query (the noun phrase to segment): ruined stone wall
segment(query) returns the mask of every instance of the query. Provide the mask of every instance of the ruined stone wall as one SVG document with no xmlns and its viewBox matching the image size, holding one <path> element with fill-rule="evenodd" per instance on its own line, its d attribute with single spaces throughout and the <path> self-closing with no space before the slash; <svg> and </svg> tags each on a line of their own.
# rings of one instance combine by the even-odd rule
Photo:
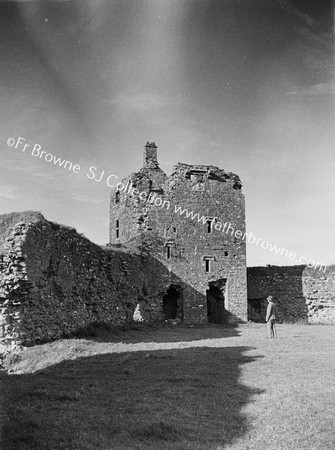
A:
<svg viewBox="0 0 335 450">
<path fill-rule="evenodd" d="M 193 166 L 179 163 L 173 169 L 172 173 L 168 178 L 156 165 L 153 169 L 144 168 L 130 176 L 122 182 L 126 188 L 112 190 L 110 208 L 110 243 L 132 243 L 140 248 L 145 247 L 172 272 L 175 277 L 183 281 L 184 321 L 188 322 L 207 323 L 207 305 L 206 292 L 211 282 L 220 280 L 220 284 L 225 284 L 225 307 L 227 314 L 227 321 L 247 321 L 246 243 L 241 238 L 245 231 L 245 205 L 239 178 L 235 175 L 213 166 Z M 206 259 L 210 259 L 210 271 L 206 274 Z M 231 224 L 228 232 L 223 231 L 224 223 Z M 186 217 L 187 213 L 180 214 L 183 210 L 193 213 Z M 234 235 L 235 231 L 240 231 L 240 238 Z M 206 218 L 212 221 L 209 229 Z M 115 226 L 116 220 L 118 225 L 117 232 Z"/>
<path fill-rule="evenodd" d="M 325 272 L 316 269 L 305 267 L 303 274 L 303 293 L 308 309 L 308 319 L 309 323 L 335 323 L 335 265 L 327 267 Z"/>
<path fill-rule="evenodd" d="M 15 225 L 25 220 L 29 223 L 46 220 L 40 213 L 29 211 L 21 213 L 15 213 L 5 214 L 0 216 L 0 355 L 3 349 L 9 347 L 17 341 L 18 337 L 16 324 L 19 323 L 18 297 L 25 294 L 25 286 L 27 283 L 25 256 L 22 252 L 21 247 L 25 237 L 25 232 L 21 232 Z"/>
<path fill-rule="evenodd" d="M 34 222 L 38 220 L 45 220 L 42 214 L 38 212 L 32 211 L 27 211 L 23 212 L 15 212 L 7 214 L 0 215 L 0 254 L 4 253 L 5 249 L 6 242 L 6 238 L 12 233 L 13 226 L 19 222 L 23 221 L 30 222 Z"/>
<path fill-rule="evenodd" d="M 95 322 L 107 322 L 118 325 L 132 320 L 135 310 L 139 311 L 143 321 L 162 320 L 162 298 L 170 283 L 170 275 L 165 267 L 149 256 L 132 250 L 110 249 L 106 250 L 92 243 L 72 229 L 43 220 L 31 223 L 20 222 L 14 226 L 11 232 L 7 237 L 0 263 L 0 310 L 1 316 L 0 341 L 5 347 L 19 341 L 26 345 L 30 345 L 72 335 Z"/>
<path fill-rule="evenodd" d="M 266 312 L 267 303 L 266 298 L 269 294 L 273 296 L 278 306 L 278 322 L 294 322 L 298 321 L 312 323 L 335 323 L 335 266 L 329 266 L 326 271 L 312 268 L 308 268 L 303 265 L 299 266 L 281 266 L 251 267 L 247 269 L 248 279 L 248 305 L 249 319 L 256 321 L 264 320 Z"/>
</svg>

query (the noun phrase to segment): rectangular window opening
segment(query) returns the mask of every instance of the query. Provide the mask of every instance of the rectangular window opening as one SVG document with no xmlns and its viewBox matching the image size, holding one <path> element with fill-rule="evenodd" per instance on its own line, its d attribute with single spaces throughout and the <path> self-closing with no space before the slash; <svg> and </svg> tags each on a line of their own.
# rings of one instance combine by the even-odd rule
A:
<svg viewBox="0 0 335 450">
<path fill-rule="evenodd" d="M 206 227 L 207 233 L 211 233 L 212 231 L 212 225 L 213 219 L 209 218 L 211 219 L 207 219 L 206 223 Z"/>
<path fill-rule="evenodd" d="M 209 273 L 211 272 L 212 266 L 211 262 L 216 260 L 214 256 L 205 256 L 201 259 L 205 262 L 205 273 Z"/>
<path fill-rule="evenodd" d="M 119 238 L 120 234 L 120 223 L 118 219 L 116 221 L 116 238 Z"/>
</svg>

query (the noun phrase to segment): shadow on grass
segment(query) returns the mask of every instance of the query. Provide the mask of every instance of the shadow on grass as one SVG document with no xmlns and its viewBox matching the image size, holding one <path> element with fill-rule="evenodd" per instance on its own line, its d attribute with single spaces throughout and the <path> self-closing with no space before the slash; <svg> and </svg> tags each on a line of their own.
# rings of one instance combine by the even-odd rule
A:
<svg viewBox="0 0 335 450">
<path fill-rule="evenodd" d="M 235 325 L 208 325 L 189 325 L 181 324 L 175 325 L 171 323 L 157 322 L 149 324 L 144 324 L 135 322 L 117 326 L 107 322 L 94 322 L 80 329 L 74 334 L 67 337 L 72 337 L 93 340 L 99 342 L 126 342 L 130 343 L 145 342 L 172 342 L 189 341 L 207 339 L 214 339 L 228 337 L 238 336 L 240 333 Z"/>
<path fill-rule="evenodd" d="M 0 374 L 2 387 L 3 406 L 2 417 L 2 440 L 1 447 L 8 450 L 39 449 L 187 449 L 198 450 L 222 448 L 245 434 L 250 426 L 242 410 L 260 391 L 241 384 L 240 379 L 242 366 L 256 359 L 244 354 L 251 348 L 243 347 L 227 347 L 223 348 L 207 348 L 101 355 L 63 362 L 31 375 L 11 375 Z"/>
</svg>

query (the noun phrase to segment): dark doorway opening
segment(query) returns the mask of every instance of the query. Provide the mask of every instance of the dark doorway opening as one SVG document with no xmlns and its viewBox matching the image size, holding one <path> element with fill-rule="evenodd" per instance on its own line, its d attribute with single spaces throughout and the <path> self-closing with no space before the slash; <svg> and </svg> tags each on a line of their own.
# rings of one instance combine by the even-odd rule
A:
<svg viewBox="0 0 335 450">
<path fill-rule="evenodd" d="M 248 320 L 255 322 L 261 323 L 265 323 L 266 308 L 267 302 L 265 298 L 261 299 L 248 299 Z"/>
<path fill-rule="evenodd" d="M 227 279 L 220 279 L 220 280 L 209 282 L 209 287 L 206 292 L 207 296 L 207 308 L 208 322 L 215 324 L 221 324 L 227 322 L 227 312 L 225 309 L 225 303 L 226 283 Z"/>
<path fill-rule="evenodd" d="M 180 302 L 181 298 L 179 286 L 173 286 L 171 285 L 166 293 L 163 298 L 163 311 L 164 319 L 167 320 L 171 319 L 175 319 L 179 316 L 178 312 L 180 311 Z"/>
</svg>

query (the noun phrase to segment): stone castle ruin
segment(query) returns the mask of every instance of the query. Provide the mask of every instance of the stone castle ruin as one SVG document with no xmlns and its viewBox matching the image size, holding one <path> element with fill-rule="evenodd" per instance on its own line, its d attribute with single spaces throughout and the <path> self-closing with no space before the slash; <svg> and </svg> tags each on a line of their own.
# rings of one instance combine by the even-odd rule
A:
<svg viewBox="0 0 335 450">
<path fill-rule="evenodd" d="M 281 315 L 280 320 L 331 323 L 335 323 L 335 267 L 331 266 L 323 273 L 302 266 L 249 268 L 247 273 L 245 241 L 229 231 L 222 232 L 223 223 L 229 223 L 235 231 L 245 232 L 245 205 L 239 177 L 213 166 L 177 164 L 169 177 L 160 169 L 157 160 L 157 146 L 153 143 L 147 143 L 144 148 L 144 163 L 139 172 L 132 174 L 116 186 L 111 193 L 110 208 L 110 243 L 104 247 L 94 244 L 71 228 L 47 221 L 40 213 L 30 211 L 0 215 L 0 356 L 19 345 L 32 345 L 87 332 L 93 324 L 121 325 L 134 320 L 147 322 L 169 320 L 191 324 L 244 322 L 250 319 L 257 320 L 264 315 L 266 296 L 271 294 L 276 297 Z"/>
<path fill-rule="evenodd" d="M 111 194 L 110 209 L 110 245 L 129 245 L 146 250 L 165 267 L 169 274 L 169 286 L 163 298 L 164 319 L 179 319 L 187 323 L 223 323 L 247 320 L 246 244 L 242 239 L 236 239 L 233 234 L 219 232 L 223 222 L 228 222 L 243 233 L 245 229 L 245 204 L 240 181 L 238 176 L 213 166 L 178 164 L 173 167 L 172 175 L 168 176 L 160 169 L 157 159 L 157 148 L 155 144 L 147 142 L 144 148 L 143 167 L 139 172 L 132 174 L 120 183 Z M 186 214 L 192 212 L 194 219 Z"/>
</svg>

